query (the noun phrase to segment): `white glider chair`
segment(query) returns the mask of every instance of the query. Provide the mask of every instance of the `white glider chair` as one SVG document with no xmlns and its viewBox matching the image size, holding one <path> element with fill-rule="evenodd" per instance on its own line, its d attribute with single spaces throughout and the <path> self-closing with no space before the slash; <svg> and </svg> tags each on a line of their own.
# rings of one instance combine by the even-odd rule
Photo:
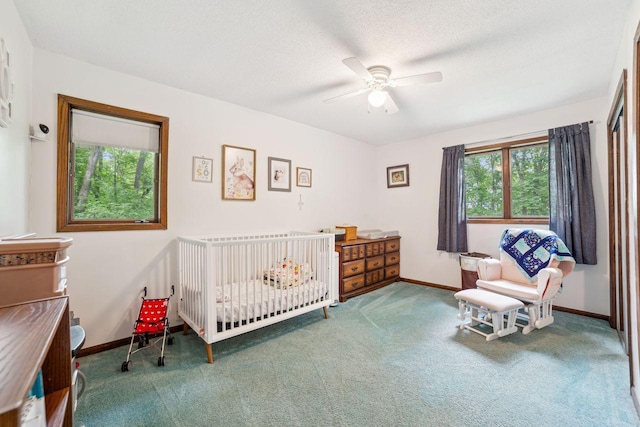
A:
<svg viewBox="0 0 640 427">
<path fill-rule="evenodd" d="M 549 230 L 507 229 L 503 233 L 500 245 L 500 259 L 481 259 L 478 263 L 478 274 L 477 287 L 514 298 L 523 302 L 525 306 L 519 314 L 519 319 L 526 320 L 526 324 L 517 323 L 523 328 L 523 334 L 527 334 L 533 330 L 542 328 L 555 322 L 552 312 L 553 301 L 561 287 L 563 278 L 572 272 L 575 265 L 575 261 L 566 246 L 556 234 Z"/>
</svg>

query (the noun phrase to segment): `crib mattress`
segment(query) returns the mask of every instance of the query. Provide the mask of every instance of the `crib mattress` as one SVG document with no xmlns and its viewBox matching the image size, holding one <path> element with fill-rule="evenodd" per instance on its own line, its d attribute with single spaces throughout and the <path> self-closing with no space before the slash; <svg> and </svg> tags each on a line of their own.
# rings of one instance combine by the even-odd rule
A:
<svg viewBox="0 0 640 427">
<path fill-rule="evenodd" d="M 217 287 L 216 296 L 216 305 L 217 321 L 226 323 L 249 321 L 276 313 L 293 309 L 299 306 L 318 302 L 327 298 L 329 289 L 327 283 L 311 280 L 303 285 L 279 288 L 265 284 L 261 281 L 253 283 L 235 283 Z"/>
</svg>

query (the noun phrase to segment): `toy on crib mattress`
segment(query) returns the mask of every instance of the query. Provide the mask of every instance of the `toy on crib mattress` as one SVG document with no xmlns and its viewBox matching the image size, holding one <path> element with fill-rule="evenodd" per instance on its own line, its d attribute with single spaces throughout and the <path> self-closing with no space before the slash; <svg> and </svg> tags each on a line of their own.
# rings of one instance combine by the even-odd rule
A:
<svg viewBox="0 0 640 427">
<path fill-rule="evenodd" d="M 312 267 L 307 263 L 298 264 L 289 257 L 285 257 L 282 261 L 274 265 L 269 269 L 264 271 L 264 283 L 280 288 L 295 286 L 309 282 L 313 277 L 314 273 Z"/>
</svg>

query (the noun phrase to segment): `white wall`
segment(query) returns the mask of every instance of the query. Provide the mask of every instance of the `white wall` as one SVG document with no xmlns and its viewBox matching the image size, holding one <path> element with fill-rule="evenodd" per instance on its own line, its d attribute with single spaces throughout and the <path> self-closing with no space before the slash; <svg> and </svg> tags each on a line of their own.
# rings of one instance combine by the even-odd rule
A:
<svg viewBox="0 0 640 427">
<path fill-rule="evenodd" d="M 32 76 L 32 46 L 14 4 L 12 0 L 0 0 L 0 38 L 4 39 L 6 47 L 10 54 L 11 71 L 15 89 L 12 113 L 13 119 L 11 125 L 5 128 L 0 127 L 0 182 L 2 186 L 0 193 L 0 236 L 22 234 L 28 231 L 29 188 L 29 162 L 31 142 L 28 136 L 30 111 Z"/>
<path fill-rule="evenodd" d="M 68 270 L 71 307 L 87 331 L 87 347 L 129 336 L 139 308 L 139 293 L 144 286 L 149 286 L 153 296 L 164 296 L 177 279 L 176 236 L 222 232 L 311 230 L 347 223 L 372 226 L 374 213 L 370 213 L 376 189 L 363 184 L 374 180 L 374 173 L 369 166 L 376 160 L 373 146 L 280 118 L 104 69 L 41 50 L 34 49 L 33 119 L 48 124 L 52 129 L 48 142 L 32 145 L 32 204 L 31 229 L 41 235 L 55 235 L 56 187 L 56 125 L 57 93 L 170 117 L 168 207 L 169 230 L 163 231 L 93 232 L 63 233 L 74 238 Z M 257 149 L 256 202 L 221 200 L 221 156 L 223 143 Z M 312 188 L 299 188 L 293 185 L 291 193 L 267 191 L 268 156 L 290 159 L 294 169 L 298 166 L 312 168 Z M 192 155 L 214 158 L 213 183 L 191 182 Z M 304 204 L 301 211 L 297 203 L 301 194 Z"/>
<path fill-rule="evenodd" d="M 437 239 L 439 187 L 443 147 L 503 138 L 576 123 L 595 120 L 590 126 L 594 191 L 597 216 L 598 265 L 592 266 L 579 265 L 565 281 L 564 289 L 556 301 L 556 305 L 589 312 L 608 315 L 609 310 L 608 289 L 608 236 L 607 165 L 606 114 L 608 110 L 606 97 L 560 107 L 549 110 L 424 137 L 402 143 L 381 147 L 377 152 L 378 203 L 382 206 L 389 205 L 396 209 L 380 210 L 379 223 L 386 229 L 399 229 L 402 236 L 401 276 L 417 280 L 456 287 L 461 287 L 460 269 L 457 255 L 436 250 Z M 468 229 L 469 250 L 498 256 L 498 245 L 502 231 L 507 225 L 491 225 L 469 224 Z M 410 163 L 410 187 L 386 189 L 385 167 L 404 163 Z"/>
</svg>

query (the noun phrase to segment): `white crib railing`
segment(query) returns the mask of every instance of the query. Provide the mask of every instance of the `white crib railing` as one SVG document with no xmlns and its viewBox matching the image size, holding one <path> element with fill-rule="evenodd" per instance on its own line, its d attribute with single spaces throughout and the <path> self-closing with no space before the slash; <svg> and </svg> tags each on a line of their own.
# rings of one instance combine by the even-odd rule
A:
<svg viewBox="0 0 640 427">
<path fill-rule="evenodd" d="M 275 234 L 179 237 L 179 260 L 178 313 L 185 323 L 199 334 L 206 343 L 209 362 L 214 362 L 210 344 L 320 308 L 325 309 L 337 299 L 337 273 L 334 266 L 334 235 L 291 232 Z"/>
</svg>

